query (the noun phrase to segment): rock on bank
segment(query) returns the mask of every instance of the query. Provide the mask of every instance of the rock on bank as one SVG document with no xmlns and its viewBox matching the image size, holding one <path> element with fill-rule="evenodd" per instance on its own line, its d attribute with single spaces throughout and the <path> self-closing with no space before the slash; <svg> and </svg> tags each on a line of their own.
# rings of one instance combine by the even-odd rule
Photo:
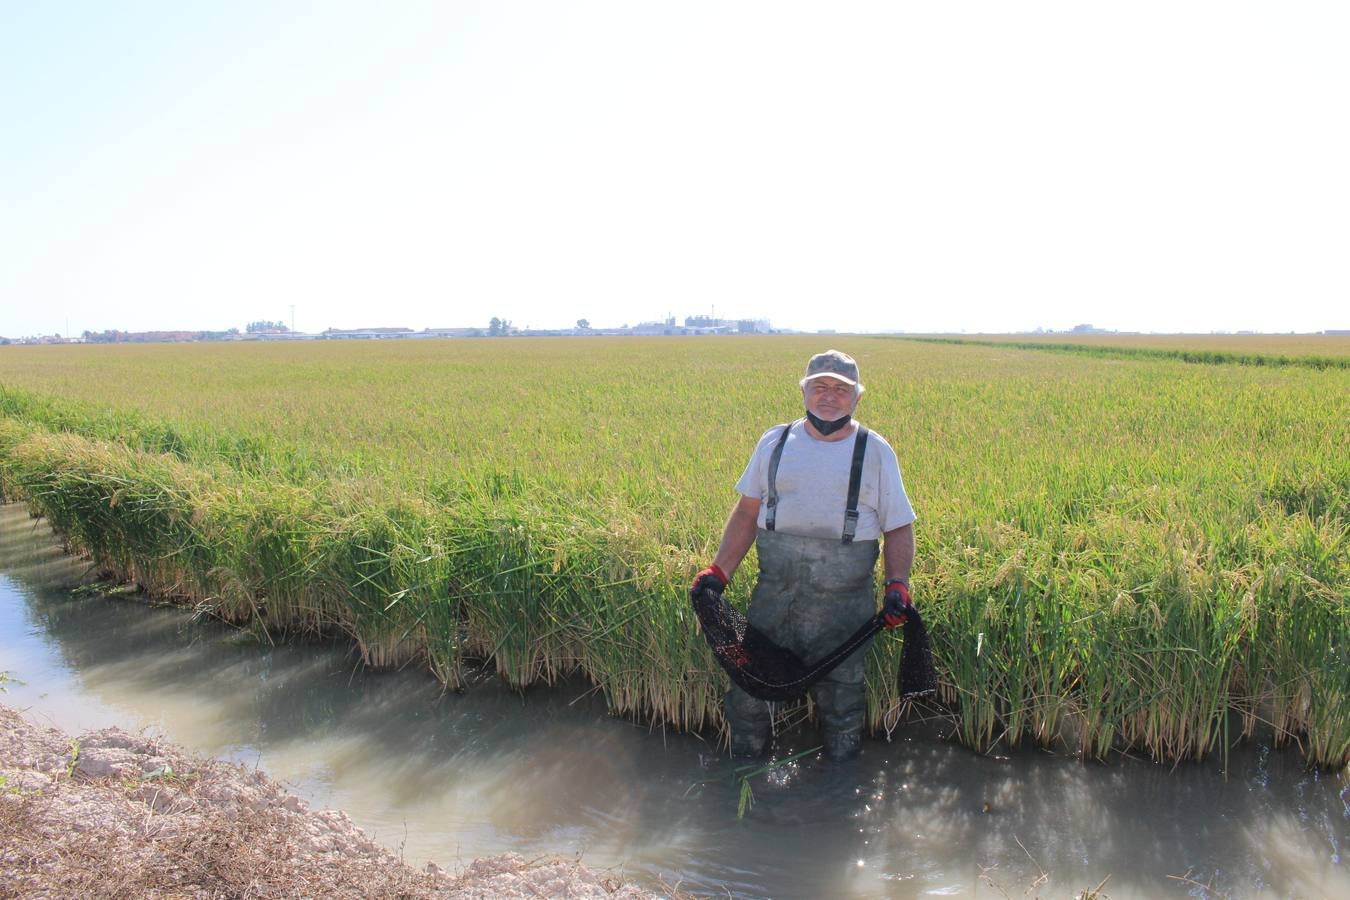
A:
<svg viewBox="0 0 1350 900">
<path fill-rule="evenodd" d="M 0 705 L 0 896 L 163 897 L 373 897 L 446 898 L 495 897 L 643 898 L 651 896 L 609 874 L 561 860 L 531 864 L 515 854 L 478 860 L 455 875 L 433 866 L 418 872 L 366 836 L 343 812 L 314 810 L 262 773 L 220 761 L 196 757 L 164 741 L 143 738 L 112 727 L 73 738 L 54 729 L 36 727 L 14 710 Z"/>
</svg>

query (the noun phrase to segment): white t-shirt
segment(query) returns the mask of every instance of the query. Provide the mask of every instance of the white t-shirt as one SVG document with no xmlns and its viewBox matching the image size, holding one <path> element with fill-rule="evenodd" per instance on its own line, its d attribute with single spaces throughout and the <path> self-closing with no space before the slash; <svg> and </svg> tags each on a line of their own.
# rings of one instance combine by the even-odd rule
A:
<svg viewBox="0 0 1350 900">
<path fill-rule="evenodd" d="M 804 421 L 793 423 L 782 453 L 776 479 L 778 498 L 775 530 L 800 536 L 841 539 L 842 535 L 855 436 L 834 442 L 818 440 L 807 433 Z M 890 445 L 877 432 L 869 432 L 858 502 L 859 519 L 854 540 L 876 540 L 881 534 L 917 520 L 904 488 L 897 457 Z M 769 463 L 782 429 L 781 424 L 765 431 L 736 487 L 742 495 L 762 500 L 757 524 L 764 529 L 767 511 Z"/>
</svg>

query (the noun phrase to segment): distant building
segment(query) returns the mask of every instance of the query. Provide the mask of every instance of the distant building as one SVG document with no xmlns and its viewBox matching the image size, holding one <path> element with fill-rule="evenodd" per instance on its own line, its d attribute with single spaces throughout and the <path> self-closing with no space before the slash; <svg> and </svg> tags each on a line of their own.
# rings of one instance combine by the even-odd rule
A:
<svg viewBox="0 0 1350 900">
<path fill-rule="evenodd" d="M 738 331 L 738 322 L 699 315 L 684 318 L 684 329 L 683 334 L 729 334 Z"/>
<path fill-rule="evenodd" d="M 356 339 L 361 340 L 407 338 L 416 334 L 412 329 L 403 327 L 393 328 L 335 329 L 330 328 L 321 333 L 321 336 L 327 339 Z"/>
<path fill-rule="evenodd" d="M 674 319 L 669 319 L 663 322 L 642 322 L 632 328 L 631 333 L 635 335 L 682 335 L 690 333 L 689 329 L 674 324 Z"/>
<path fill-rule="evenodd" d="M 266 341 L 294 341 L 319 339 L 320 335 L 289 331 L 282 332 L 274 331 L 266 331 L 262 332 L 256 332 L 246 335 L 243 339 L 252 339 Z"/>
<path fill-rule="evenodd" d="M 439 338 L 457 338 L 478 337 L 484 335 L 484 329 L 478 328 L 464 328 L 432 328 L 426 329 L 417 336 L 421 336 Z"/>
</svg>

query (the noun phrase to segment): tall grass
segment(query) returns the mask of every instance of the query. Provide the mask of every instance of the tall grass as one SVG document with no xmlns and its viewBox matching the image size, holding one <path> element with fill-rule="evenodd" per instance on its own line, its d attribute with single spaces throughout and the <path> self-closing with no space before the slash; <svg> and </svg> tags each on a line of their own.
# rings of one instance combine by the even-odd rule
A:
<svg viewBox="0 0 1350 900">
<path fill-rule="evenodd" d="M 1350 424 L 1350 374 L 1340 369 L 1190 366 L 1173 360 L 1105 358 L 864 338 L 477 340 L 396 344 L 5 348 L 0 359 L 0 491 L 40 509 L 78 547 L 150 588 L 277 631 L 307 629 L 349 634 L 371 666 L 425 665 L 450 686 L 459 683 L 467 657 L 490 658 L 503 678 L 520 686 L 578 671 L 593 680 L 618 713 L 690 728 L 718 727 L 723 680 L 686 609 L 684 584 L 713 552 L 740 468 L 763 427 L 797 415 L 796 380 L 805 357 L 833 342 L 859 357 L 868 390 L 858 415 L 896 446 L 919 515 L 916 596 L 930 616 L 942 686 L 960 740 L 980 750 L 1028 740 L 1099 756 L 1130 746 L 1164 760 L 1201 757 L 1265 723 L 1321 765 L 1350 761 L 1350 619 Z M 870 720 L 875 725 L 894 706 L 900 647 L 895 639 L 878 641 L 868 662 Z M 744 603 L 750 578 L 737 577 L 731 597 Z"/>
</svg>

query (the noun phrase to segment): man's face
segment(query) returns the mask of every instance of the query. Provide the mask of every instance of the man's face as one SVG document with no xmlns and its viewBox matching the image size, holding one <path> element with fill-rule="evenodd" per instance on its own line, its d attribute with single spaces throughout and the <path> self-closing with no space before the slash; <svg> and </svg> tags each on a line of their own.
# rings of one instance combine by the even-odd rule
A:
<svg viewBox="0 0 1350 900">
<path fill-rule="evenodd" d="M 830 376 L 820 376 L 809 380 L 803 388 L 804 399 L 807 410 L 821 419 L 828 421 L 833 421 L 843 416 L 852 414 L 857 402 L 855 387 L 840 379 Z"/>
</svg>

